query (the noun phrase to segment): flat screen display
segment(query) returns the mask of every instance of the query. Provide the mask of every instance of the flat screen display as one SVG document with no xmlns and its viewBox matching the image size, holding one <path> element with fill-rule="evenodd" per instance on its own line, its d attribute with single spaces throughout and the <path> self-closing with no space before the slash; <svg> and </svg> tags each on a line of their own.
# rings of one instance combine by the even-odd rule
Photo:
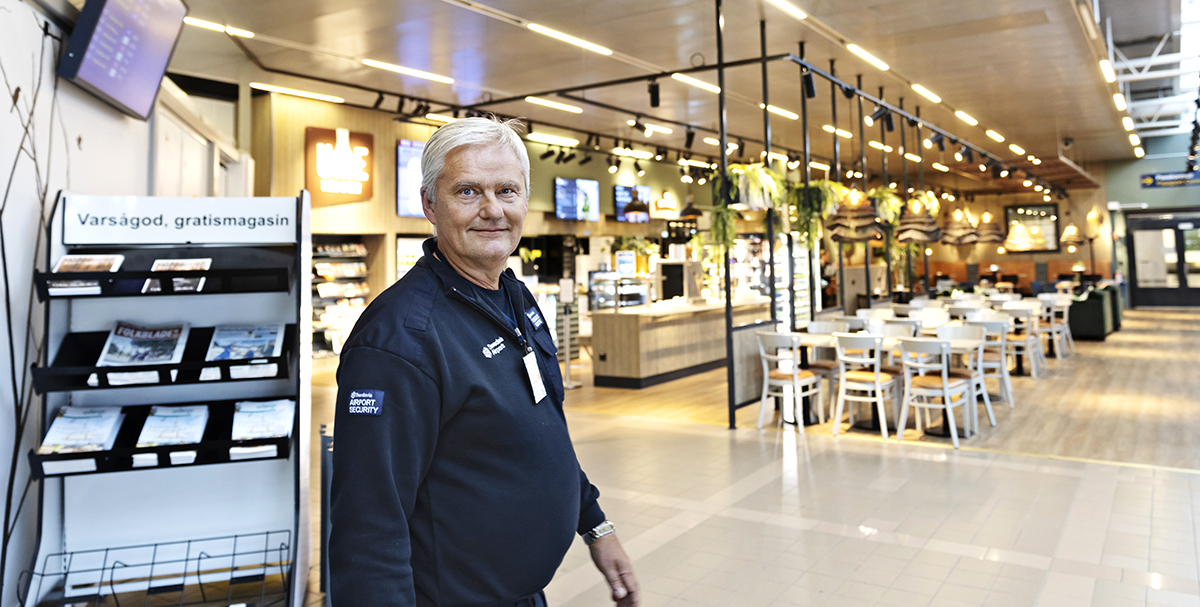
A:
<svg viewBox="0 0 1200 607">
<path fill-rule="evenodd" d="M 397 214 L 402 217 L 424 217 L 420 192 L 422 180 L 421 159 L 425 143 L 421 141 L 399 140 L 397 148 Z"/>
<path fill-rule="evenodd" d="M 161 81 L 173 52 L 188 9 L 181 0 L 87 0 L 70 38 L 58 71 L 59 76 L 74 83 L 130 116 L 145 120 L 153 109 Z"/>
<path fill-rule="evenodd" d="M 555 178 L 555 199 L 556 217 L 560 219 L 599 222 L 599 182 L 595 180 L 583 179 L 573 179 Z"/>
<path fill-rule="evenodd" d="M 1045 204 L 1016 205 L 1005 207 L 1007 237 L 1003 246 L 1009 252 L 1059 252 L 1058 204 Z"/>
<path fill-rule="evenodd" d="M 651 187 L 646 185 L 634 186 L 626 186 L 616 185 L 614 189 L 615 208 L 617 220 L 625 222 L 646 223 L 649 219 L 649 213 L 635 213 L 629 217 L 625 216 L 624 209 L 627 204 L 632 201 L 635 192 L 640 202 L 650 205 Z"/>
</svg>

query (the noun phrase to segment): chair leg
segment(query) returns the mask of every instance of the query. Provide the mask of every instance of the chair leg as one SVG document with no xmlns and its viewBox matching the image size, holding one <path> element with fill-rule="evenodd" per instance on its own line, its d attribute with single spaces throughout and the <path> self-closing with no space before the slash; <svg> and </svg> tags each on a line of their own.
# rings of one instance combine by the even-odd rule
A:
<svg viewBox="0 0 1200 607">
<path fill-rule="evenodd" d="M 1015 401 L 1011 376 L 1006 366 L 1003 370 L 1003 382 L 1006 388 L 1008 403 L 1011 408 L 1015 408 Z"/>
<path fill-rule="evenodd" d="M 906 425 L 909 406 L 909 400 L 911 397 L 910 391 L 906 388 L 905 393 L 902 399 L 902 404 L 900 408 L 899 418 L 897 423 L 896 434 L 897 442 L 902 442 L 904 438 L 904 426 Z M 919 413 L 917 416 L 917 425 L 920 426 Z"/>
<path fill-rule="evenodd" d="M 992 428 L 996 426 L 996 422 L 990 398 L 987 388 L 985 379 L 979 378 L 979 385 L 983 395 L 985 407 Z M 978 425 L 976 422 L 976 430 L 978 433 Z"/>
<path fill-rule="evenodd" d="M 844 405 L 845 402 L 846 390 L 845 382 L 839 382 L 839 388 L 834 417 L 832 431 L 833 436 L 837 436 L 839 432 Z"/>
<path fill-rule="evenodd" d="M 876 406 L 878 411 L 878 416 L 880 423 L 880 428 L 883 440 L 887 441 L 888 435 L 887 425 L 888 419 L 884 402 L 884 392 L 882 388 L 880 388 L 875 391 Z"/>
<path fill-rule="evenodd" d="M 953 408 L 951 399 L 948 397 L 943 397 L 943 403 L 947 417 L 947 422 L 948 430 L 950 431 L 953 445 L 955 449 L 959 449 L 959 442 L 956 424 L 953 413 Z"/>
<path fill-rule="evenodd" d="M 766 408 L 766 402 L 769 396 L 769 380 L 765 377 L 764 380 L 757 424 L 757 428 L 761 430 L 763 426 Z"/>
</svg>

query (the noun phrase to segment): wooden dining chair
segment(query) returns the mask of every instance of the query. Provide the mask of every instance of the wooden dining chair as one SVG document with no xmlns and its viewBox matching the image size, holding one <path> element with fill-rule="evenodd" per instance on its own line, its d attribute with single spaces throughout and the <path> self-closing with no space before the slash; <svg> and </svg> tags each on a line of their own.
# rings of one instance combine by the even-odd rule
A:
<svg viewBox="0 0 1200 607">
<path fill-rule="evenodd" d="M 887 440 L 887 415 L 885 405 L 886 400 L 896 400 L 899 394 L 897 390 L 899 378 L 882 370 L 883 337 L 844 333 L 835 333 L 840 381 L 832 431 L 834 436 L 838 434 L 846 402 L 873 404 L 877 409 L 882 437 Z M 853 407 L 850 411 L 850 424 L 854 423 L 855 414 Z"/>
<path fill-rule="evenodd" d="M 757 428 L 762 428 L 767 407 L 766 402 L 769 397 L 776 397 L 780 399 L 778 427 L 783 425 L 783 407 L 787 405 L 783 400 L 788 397 L 786 387 L 791 387 L 790 399 L 793 407 L 793 418 L 799 431 L 804 434 L 804 421 L 802 411 L 798 405 L 803 397 L 813 397 L 813 403 L 822 403 L 821 376 L 810 370 L 800 369 L 800 350 L 802 346 L 799 335 L 768 332 L 758 332 L 757 336 L 761 361 L 763 366 L 763 385 L 760 403 Z M 779 354 L 781 350 L 788 352 L 784 357 Z"/>
<path fill-rule="evenodd" d="M 955 448 L 960 448 L 953 408 L 962 406 L 968 401 L 970 389 L 968 380 L 950 375 L 951 348 L 949 342 L 924 338 L 900 339 L 902 355 L 904 389 L 897 434 L 897 442 L 902 441 L 908 413 L 910 407 L 921 409 L 940 409 L 946 412 L 948 430 Z M 921 431 L 921 416 L 916 414 L 917 431 Z"/>
</svg>

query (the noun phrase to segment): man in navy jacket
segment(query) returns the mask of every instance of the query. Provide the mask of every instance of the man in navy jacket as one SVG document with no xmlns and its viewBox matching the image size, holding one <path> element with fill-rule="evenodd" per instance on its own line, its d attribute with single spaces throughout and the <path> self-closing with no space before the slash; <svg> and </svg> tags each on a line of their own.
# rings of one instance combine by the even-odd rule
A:
<svg viewBox="0 0 1200 607">
<path fill-rule="evenodd" d="M 371 302 L 345 344 L 339 365 L 330 534 L 330 596 L 335 607 L 507 607 L 544 605 L 543 588 L 549 583 L 576 533 L 583 536 L 619 607 L 637 607 L 639 592 L 631 564 L 597 502 L 598 493 L 578 465 L 562 411 L 563 389 L 553 339 L 531 293 L 505 267 L 520 238 L 528 206 L 529 162 L 524 145 L 511 124 L 483 118 L 469 118 L 442 126 L 427 143 L 422 159 L 424 213 L 438 234 L 424 243 L 425 255 L 405 277 Z"/>
</svg>

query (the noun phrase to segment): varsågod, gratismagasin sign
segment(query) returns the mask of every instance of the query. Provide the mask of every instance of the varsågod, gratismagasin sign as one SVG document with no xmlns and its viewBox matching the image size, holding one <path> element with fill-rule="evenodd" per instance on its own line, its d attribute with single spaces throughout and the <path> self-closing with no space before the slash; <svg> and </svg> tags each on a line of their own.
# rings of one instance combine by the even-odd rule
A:
<svg viewBox="0 0 1200 607">
<path fill-rule="evenodd" d="M 87 244 L 247 243 L 271 243 L 294 242 L 296 237 L 296 198 L 203 198 L 64 196 L 63 241 L 67 245 Z"/>
</svg>

